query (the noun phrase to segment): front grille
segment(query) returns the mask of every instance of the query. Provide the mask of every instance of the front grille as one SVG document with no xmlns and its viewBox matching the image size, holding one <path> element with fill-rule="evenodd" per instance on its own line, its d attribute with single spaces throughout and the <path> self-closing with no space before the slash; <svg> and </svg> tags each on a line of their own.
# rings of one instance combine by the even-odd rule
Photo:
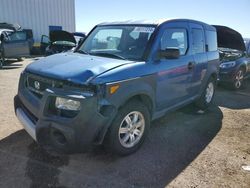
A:
<svg viewBox="0 0 250 188">
<path fill-rule="evenodd" d="M 26 84 L 27 88 L 35 95 L 40 98 L 42 98 L 43 95 L 45 90 L 48 88 L 54 88 L 54 87 L 58 88 L 62 87 L 62 83 L 61 82 L 50 79 L 45 78 L 40 76 L 29 74 L 27 75 Z"/>
</svg>

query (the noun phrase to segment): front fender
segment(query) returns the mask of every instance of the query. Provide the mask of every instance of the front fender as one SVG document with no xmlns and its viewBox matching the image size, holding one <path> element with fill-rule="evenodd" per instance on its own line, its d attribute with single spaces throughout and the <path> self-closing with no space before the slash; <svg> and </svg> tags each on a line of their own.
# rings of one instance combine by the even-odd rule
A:
<svg viewBox="0 0 250 188">
<path fill-rule="evenodd" d="M 152 104 L 152 111 L 154 110 L 155 106 L 155 77 L 154 75 L 150 75 L 148 76 L 120 81 L 117 82 L 107 83 L 106 88 L 106 96 L 99 101 L 99 109 L 101 114 L 105 116 L 109 116 L 110 121 L 106 125 L 99 133 L 96 139 L 96 144 L 100 144 L 102 143 L 107 132 L 120 107 L 121 107 L 126 104 L 126 102 L 136 96 L 145 96 L 150 99 L 150 100 Z M 110 88 L 115 85 L 119 85 L 119 89 L 114 93 L 110 95 Z"/>
<path fill-rule="evenodd" d="M 155 91 L 155 76 L 151 75 L 149 76 L 148 76 L 137 78 L 121 81 L 107 84 L 106 92 L 107 94 L 107 100 L 111 103 L 118 108 L 122 106 L 130 99 L 135 96 L 140 95 L 144 95 L 150 98 L 151 102 L 154 107 Z M 110 87 L 114 85 L 119 85 L 119 88 L 116 93 L 112 94 L 110 94 Z"/>
</svg>

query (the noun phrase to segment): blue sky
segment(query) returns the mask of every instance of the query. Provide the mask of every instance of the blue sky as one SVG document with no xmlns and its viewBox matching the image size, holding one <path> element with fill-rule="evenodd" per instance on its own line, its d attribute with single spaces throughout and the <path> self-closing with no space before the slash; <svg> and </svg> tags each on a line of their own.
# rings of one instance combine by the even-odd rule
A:
<svg viewBox="0 0 250 188">
<path fill-rule="evenodd" d="M 87 32 L 98 23 L 109 21 L 139 20 L 147 19 L 154 20 L 165 18 L 186 18 L 198 20 L 211 24 L 224 25 L 228 26 L 240 32 L 245 37 L 250 38 L 250 0 L 240 0 L 236 1 L 230 0 L 158 0 L 75 0 L 76 12 L 76 30 L 79 31 Z"/>
</svg>

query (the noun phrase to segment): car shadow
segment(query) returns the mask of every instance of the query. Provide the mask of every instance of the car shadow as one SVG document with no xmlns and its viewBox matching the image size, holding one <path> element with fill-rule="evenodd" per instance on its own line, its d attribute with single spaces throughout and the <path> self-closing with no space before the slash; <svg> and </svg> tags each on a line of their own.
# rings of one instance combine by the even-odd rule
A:
<svg viewBox="0 0 250 188">
<path fill-rule="evenodd" d="M 222 111 L 216 106 L 212 106 L 205 114 L 197 115 L 197 109 L 190 106 L 184 108 L 169 114 L 153 122 L 149 135 L 139 151 L 129 156 L 123 157 L 116 156 L 104 150 L 102 146 L 92 148 L 92 150 L 86 153 L 67 155 L 53 155 L 45 151 L 32 141 L 26 132 L 22 130 L 15 133 L 5 138 L 0 141 L 0 151 L 4 151 L 19 156 L 26 156 L 27 160 L 26 165 L 24 169 L 26 177 L 31 180 L 31 187 L 60 187 L 64 186 L 67 187 L 82 187 L 86 186 L 93 187 L 163 187 L 167 185 L 185 169 L 209 144 L 221 129 L 223 116 Z M 8 168 L 16 168 L 15 162 Z M 10 162 L 8 158 L 4 158 L 6 163 Z M 4 176 L 14 176 L 8 173 Z"/>
<path fill-rule="evenodd" d="M 227 89 L 226 87 L 218 87 L 215 99 L 215 104 L 222 107 L 233 109 L 249 109 L 250 107 L 250 80 L 249 78 L 246 82 L 245 88 L 237 91 Z"/>
<path fill-rule="evenodd" d="M 22 67 L 23 65 L 24 64 L 20 63 L 22 61 L 12 60 L 14 59 L 9 59 L 7 60 L 6 60 L 4 65 L 2 69 L 3 70 L 17 69 Z"/>
</svg>

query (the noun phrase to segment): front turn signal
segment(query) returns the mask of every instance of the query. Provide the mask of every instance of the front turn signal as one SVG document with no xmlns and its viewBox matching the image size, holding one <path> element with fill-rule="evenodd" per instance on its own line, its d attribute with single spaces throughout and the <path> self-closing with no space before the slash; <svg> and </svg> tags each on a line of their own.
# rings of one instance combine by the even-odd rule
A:
<svg viewBox="0 0 250 188">
<path fill-rule="evenodd" d="M 119 89 L 120 85 L 116 84 L 118 85 L 113 85 L 111 86 L 109 91 L 111 95 L 112 94 L 113 94 Z"/>
</svg>

